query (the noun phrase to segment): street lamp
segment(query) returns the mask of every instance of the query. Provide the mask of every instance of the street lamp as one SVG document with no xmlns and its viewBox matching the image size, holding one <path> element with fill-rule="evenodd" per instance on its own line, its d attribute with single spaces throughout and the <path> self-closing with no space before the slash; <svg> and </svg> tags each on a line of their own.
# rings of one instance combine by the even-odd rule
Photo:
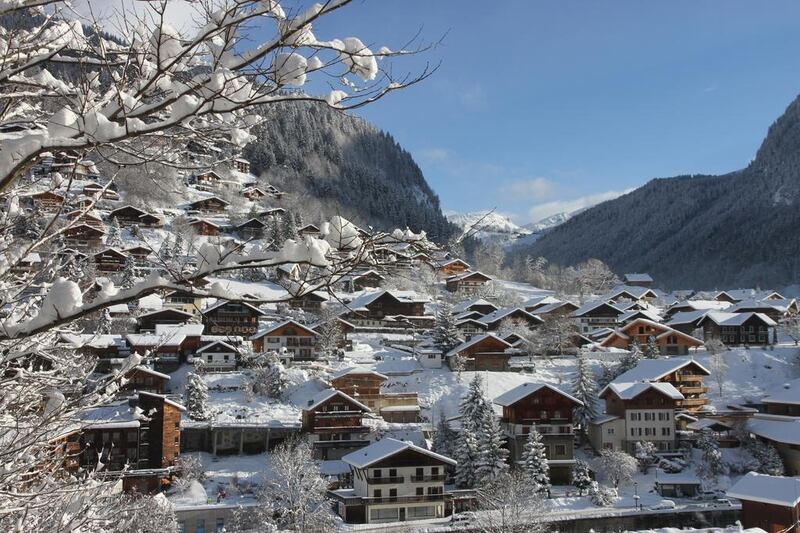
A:
<svg viewBox="0 0 800 533">
<path fill-rule="evenodd" d="M 640 496 L 638 494 L 638 482 L 634 480 L 634 487 L 635 493 L 633 497 L 634 499 L 635 505 L 635 509 L 639 509 L 640 508 L 639 503 Z"/>
</svg>

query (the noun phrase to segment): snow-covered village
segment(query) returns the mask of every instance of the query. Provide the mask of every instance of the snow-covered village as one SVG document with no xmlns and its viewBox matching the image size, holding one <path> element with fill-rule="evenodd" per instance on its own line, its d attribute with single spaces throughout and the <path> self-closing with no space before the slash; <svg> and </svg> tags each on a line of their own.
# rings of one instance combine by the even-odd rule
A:
<svg viewBox="0 0 800 533">
<path fill-rule="evenodd" d="M 473 3 L 234 0 L 159 0 L 133 5 L 113 0 L 0 0 L 0 530 L 11 532 L 275 533 L 280 532 L 494 532 L 800 533 L 800 211 L 800 69 L 787 59 L 800 44 L 796 3 L 736 2 L 723 29 L 716 22 L 723 0 L 652 8 L 627 0 L 601 11 L 580 2 Z M 703 99 L 717 98 L 717 85 L 734 87 L 741 114 L 675 93 L 699 75 Z M 476 29 L 508 36 L 513 53 L 474 38 Z M 580 85 L 591 111 L 571 107 L 567 85 Z M 739 63 L 745 49 L 765 62 L 764 72 Z M 495 78 L 493 86 L 454 81 L 460 68 L 466 76 Z M 681 128 L 670 122 L 689 115 L 715 125 Z M 514 126 L 527 129 L 522 145 L 507 151 Z M 727 56 L 697 23 L 734 50 Z M 636 38 L 651 59 L 639 64 Z M 771 78 L 768 94 L 750 81 Z M 542 46 L 559 61 L 527 50 Z M 650 115 L 656 96 L 664 116 Z M 536 95 L 517 96 L 513 83 Z"/>
</svg>

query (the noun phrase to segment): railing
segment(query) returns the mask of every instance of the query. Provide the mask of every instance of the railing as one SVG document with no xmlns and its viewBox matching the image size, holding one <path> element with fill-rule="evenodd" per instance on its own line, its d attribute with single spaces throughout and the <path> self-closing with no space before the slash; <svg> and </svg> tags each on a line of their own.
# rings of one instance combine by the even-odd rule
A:
<svg viewBox="0 0 800 533">
<path fill-rule="evenodd" d="M 417 476 L 415 475 L 411 476 L 411 482 L 444 482 L 446 479 L 446 475 L 441 474 L 439 475 L 429 475 Z"/>
<path fill-rule="evenodd" d="M 314 432 L 322 433 L 333 432 L 363 433 L 366 433 L 370 431 L 370 428 L 366 426 L 357 426 L 314 426 Z"/>
<path fill-rule="evenodd" d="M 377 504 L 396 503 L 408 503 L 431 502 L 444 501 L 444 494 L 432 494 L 430 495 L 425 495 L 385 497 L 367 497 L 361 498 L 367 503 Z"/>
<path fill-rule="evenodd" d="M 678 389 L 681 393 L 698 394 L 703 394 L 708 392 L 709 388 L 705 386 L 679 386 Z"/>
<path fill-rule="evenodd" d="M 688 399 L 680 400 L 676 403 L 679 407 L 683 407 L 702 406 L 707 404 L 710 400 L 703 398 L 690 398 Z"/>
<path fill-rule="evenodd" d="M 404 476 L 393 476 L 389 477 L 377 477 L 367 478 L 367 484 L 399 484 L 404 483 Z"/>
<path fill-rule="evenodd" d="M 571 424 L 522 424 L 504 423 L 505 427 L 508 432 L 514 435 L 523 435 L 527 434 L 524 428 L 531 428 L 535 427 L 538 432 L 543 435 L 559 435 L 568 436 L 574 434 L 573 428 Z"/>
</svg>

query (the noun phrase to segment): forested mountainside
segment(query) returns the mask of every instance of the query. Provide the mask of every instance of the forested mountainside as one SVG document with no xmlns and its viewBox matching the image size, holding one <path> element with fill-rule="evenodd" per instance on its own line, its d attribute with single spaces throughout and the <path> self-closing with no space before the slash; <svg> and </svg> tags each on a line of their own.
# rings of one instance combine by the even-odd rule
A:
<svg viewBox="0 0 800 533">
<path fill-rule="evenodd" d="M 589 258 L 600 258 L 617 272 L 649 272 L 661 287 L 710 289 L 727 286 L 759 286 L 781 287 L 797 282 L 800 271 L 800 208 L 800 98 L 795 100 L 771 127 L 754 160 L 743 170 L 722 176 L 686 176 L 653 180 L 635 191 L 587 210 L 549 232 L 531 245 L 520 245 L 511 254 L 515 257 L 522 255 L 541 256 L 560 264 L 574 264 Z"/>
<path fill-rule="evenodd" d="M 244 156 L 251 161 L 254 174 L 290 193 L 311 209 L 311 218 L 340 213 L 358 223 L 382 229 L 408 226 L 415 231 L 424 230 L 440 243 L 459 231 L 442 215 L 438 197 L 426 182 L 422 172 L 413 159 L 388 133 L 381 131 L 360 118 L 313 103 L 299 102 L 270 107 L 263 110 L 266 121 L 253 131 L 258 139 L 246 147 Z"/>
</svg>

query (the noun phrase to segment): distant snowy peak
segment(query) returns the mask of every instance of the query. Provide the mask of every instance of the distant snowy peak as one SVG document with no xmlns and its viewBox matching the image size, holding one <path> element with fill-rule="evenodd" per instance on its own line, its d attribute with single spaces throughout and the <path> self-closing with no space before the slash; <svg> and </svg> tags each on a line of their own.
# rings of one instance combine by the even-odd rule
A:
<svg viewBox="0 0 800 533">
<path fill-rule="evenodd" d="M 544 231 L 552 229 L 566 222 L 573 217 L 587 209 L 583 208 L 572 212 L 563 212 L 555 214 L 532 223 L 526 224 L 524 227 L 535 233 L 540 233 Z"/>
<path fill-rule="evenodd" d="M 471 231 L 475 232 L 477 237 L 484 239 L 493 239 L 498 238 L 507 240 L 530 234 L 531 231 L 515 223 L 509 218 L 496 212 L 480 211 L 482 212 L 463 213 L 449 212 L 445 213 L 449 221 L 461 228 L 464 233 Z"/>
</svg>

